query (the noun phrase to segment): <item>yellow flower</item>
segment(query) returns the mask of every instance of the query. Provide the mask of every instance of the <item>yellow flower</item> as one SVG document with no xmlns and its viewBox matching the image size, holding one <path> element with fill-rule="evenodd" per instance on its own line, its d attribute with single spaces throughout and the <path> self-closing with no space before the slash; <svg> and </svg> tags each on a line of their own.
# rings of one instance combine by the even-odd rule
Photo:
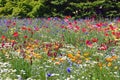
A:
<svg viewBox="0 0 120 80">
<path fill-rule="evenodd" d="M 29 56 L 28 54 L 25 58 L 26 60 L 30 60 L 31 58 L 30 54 Z"/>
<path fill-rule="evenodd" d="M 5 54 L 7 52 L 4 50 L 2 50 L 2 53 Z"/>
<path fill-rule="evenodd" d="M 102 70 L 102 67 L 100 67 L 100 70 Z"/>
<path fill-rule="evenodd" d="M 118 66 L 115 66 L 114 68 L 115 70 L 118 69 Z"/>
<path fill-rule="evenodd" d="M 87 57 L 91 54 L 87 52 L 82 55 L 85 57 Z"/>
<path fill-rule="evenodd" d="M 51 58 L 52 61 L 56 60 L 54 59 L 56 58 Z"/>
<path fill-rule="evenodd" d="M 89 58 L 85 58 L 86 61 L 89 61 L 91 59 Z"/>
<path fill-rule="evenodd" d="M 77 60 L 74 58 L 72 58 L 71 61 L 75 62 Z"/>
<path fill-rule="evenodd" d="M 32 52 L 34 53 L 32 53 L 34 57 L 39 59 L 42 58 L 40 54 L 36 53 Z"/>
<path fill-rule="evenodd" d="M 59 61 L 62 62 L 66 59 L 63 58 L 59 58 Z"/>
<path fill-rule="evenodd" d="M 19 53 L 20 53 L 20 49 L 15 50 Z"/>
<path fill-rule="evenodd" d="M 112 62 L 110 62 L 106 65 L 109 67 L 112 66 Z"/>
<path fill-rule="evenodd" d="M 80 54 L 76 53 L 78 54 L 74 55 L 78 58 L 80 58 Z"/>
<path fill-rule="evenodd" d="M 26 50 L 26 54 L 30 54 L 30 51 L 28 50 Z"/>
</svg>

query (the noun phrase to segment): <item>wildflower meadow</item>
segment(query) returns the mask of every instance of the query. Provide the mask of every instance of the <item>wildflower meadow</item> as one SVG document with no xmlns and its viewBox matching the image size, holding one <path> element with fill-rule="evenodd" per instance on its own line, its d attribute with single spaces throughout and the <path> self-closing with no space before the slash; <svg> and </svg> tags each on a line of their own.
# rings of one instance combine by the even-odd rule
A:
<svg viewBox="0 0 120 80">
<path fill-rule="evenodd" d="M 108 19 L 103 19 L 95 20 L 94 18 L 82 19 L 73 19 L 69 16 L 64 17 L 66 18 L 51 17 L 47 18 L 34 18 L 36 19 L 28 18 L 21 19 L 15 18 L 4 18 L 0 19 L 0 80 L 120 80 L 120 25 L 120 19 L 118 18 L 112 20 Z"/>
</svg>

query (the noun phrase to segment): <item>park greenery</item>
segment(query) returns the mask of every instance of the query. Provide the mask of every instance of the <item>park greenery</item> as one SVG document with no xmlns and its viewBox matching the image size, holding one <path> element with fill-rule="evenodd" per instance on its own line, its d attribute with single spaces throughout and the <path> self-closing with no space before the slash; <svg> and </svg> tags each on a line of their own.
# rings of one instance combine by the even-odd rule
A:
<svg viewBox="0 0 120 80">
<path fill-rule="evenodd" d="M 39 17 L 61 17 L 61 18 L 65 16 L 71 16 L 75 18 L 79 18 L 94 17 L 101 17 L 110 18 L 119 17 L 120 15 L 120 2 L 116 0 L 0 0 L 0 17 L 17 17 L 21 18 L 28 17 L 34 18 Z"/>
</svg>

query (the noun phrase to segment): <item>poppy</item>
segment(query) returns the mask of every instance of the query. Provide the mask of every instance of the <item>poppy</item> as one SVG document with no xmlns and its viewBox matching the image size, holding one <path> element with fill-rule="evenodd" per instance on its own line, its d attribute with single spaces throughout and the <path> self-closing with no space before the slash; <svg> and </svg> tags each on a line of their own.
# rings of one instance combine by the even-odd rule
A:
<svg viewBox="0 0 120 80">
<path fill-rule="evenodd" d="M 19 36 L 18 32 L 14 32 L 13 35 L 14 37 L 18 37 Z"/>
<path fill-rule="evenodd" d="M 6 36 L 2 35 L 1 38 L 2 40 L 6 39 Z"/>
</svg>

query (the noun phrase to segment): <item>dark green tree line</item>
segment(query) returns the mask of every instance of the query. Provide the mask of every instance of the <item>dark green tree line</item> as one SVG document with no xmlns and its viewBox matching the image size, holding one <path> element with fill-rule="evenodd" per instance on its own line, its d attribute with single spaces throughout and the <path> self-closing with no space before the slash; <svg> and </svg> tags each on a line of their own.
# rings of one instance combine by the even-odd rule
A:
<svg viewBox="0 0 120 80">
<path fill-rule="evenodd" d="M 120 15 L 120 2 L 117 0 L 0 0 L 0 17 L 4 17 L 2 16 L 9 17 L 21 17 L 19 18 L 30 17 L 34 18 L 37 17 L 55 17 L 53 16 L 63 17 L 69 15 L 76 18 L 81 18 L 90 17 L 94 15 L 98 17 L 119 17 Z"/>
</svg>

